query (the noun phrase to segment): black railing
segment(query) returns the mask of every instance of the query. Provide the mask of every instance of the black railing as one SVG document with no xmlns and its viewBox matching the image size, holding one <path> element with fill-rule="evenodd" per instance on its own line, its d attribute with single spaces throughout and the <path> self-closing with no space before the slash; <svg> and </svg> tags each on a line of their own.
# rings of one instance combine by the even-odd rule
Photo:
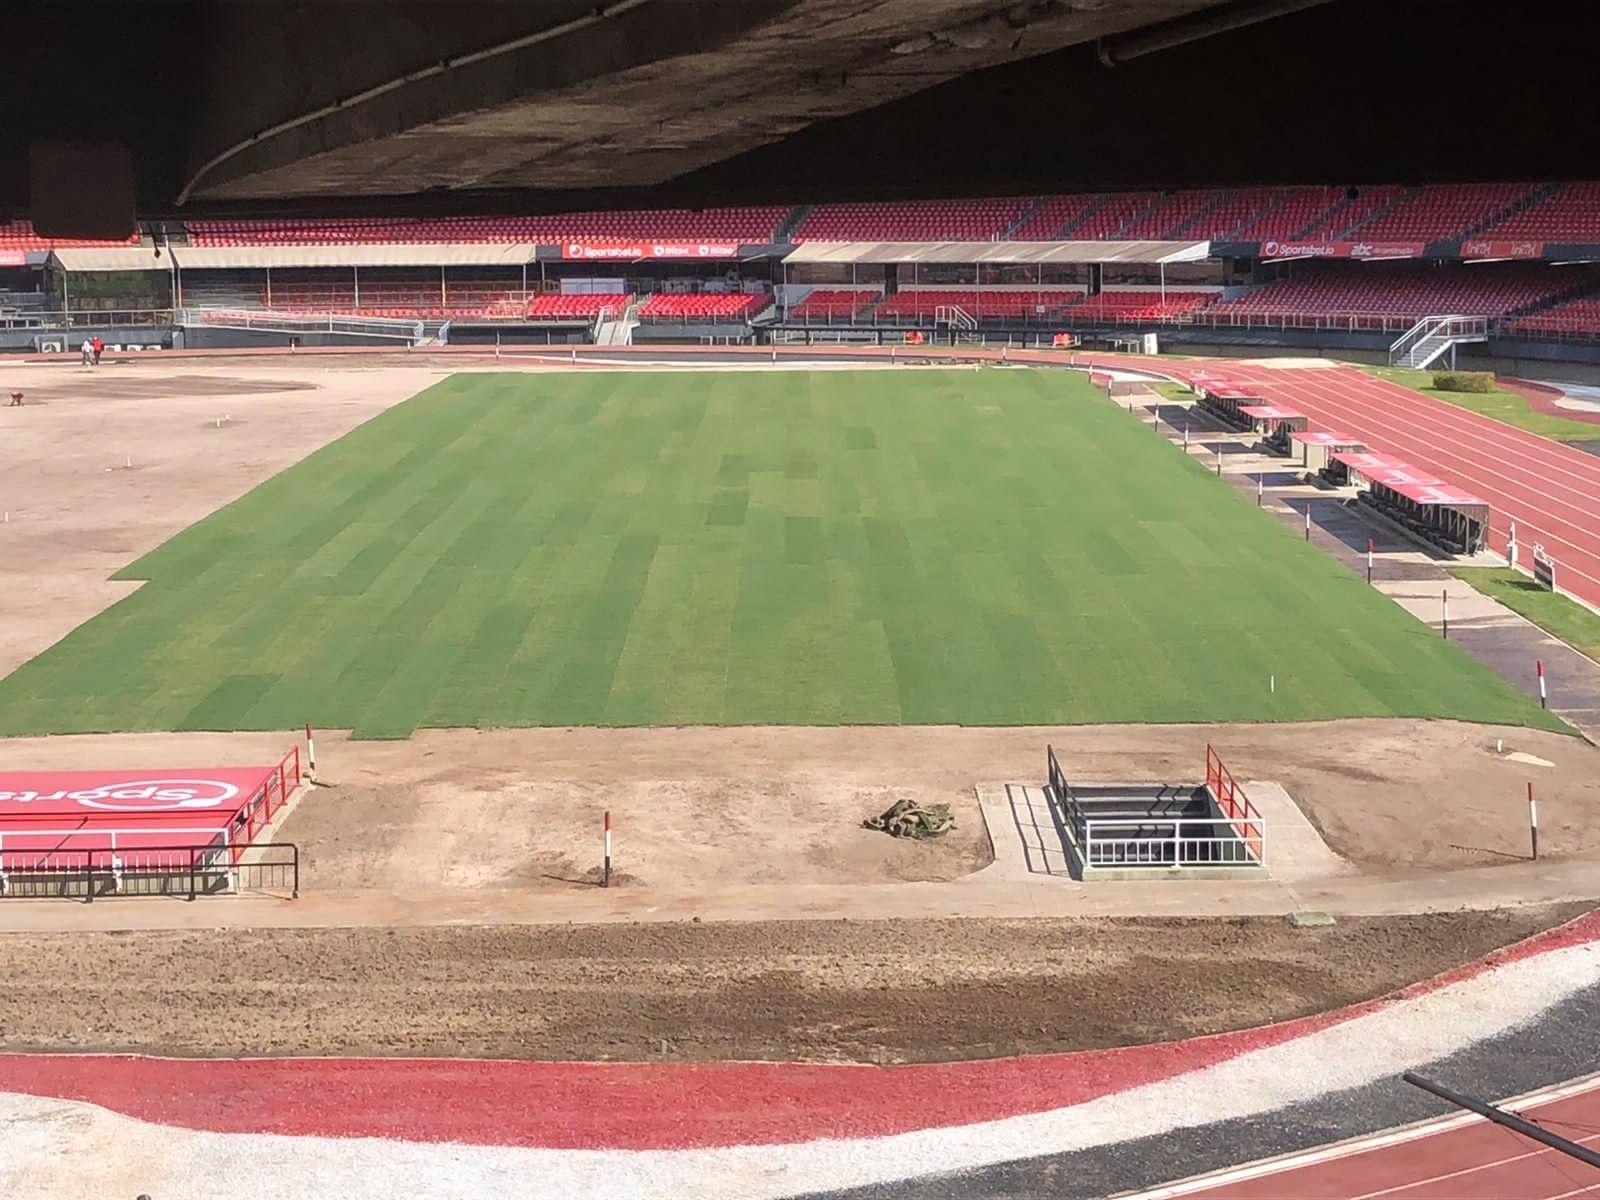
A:
<svg viewBox="0 0 1600 1200">
<path fill-rule="evenodd" d="M 127 849 L 53 849 L 47 852 L 6 851 L 0 858 L 0 898 L 35 899 L 66 898 L 93 902 L 96 898 L 159 895 L 193 900 L 206 895 L 254 893 L 297 899 L 299 888 L 299 851 L 294 843 L 260 843 L 244 847 L 194 846 Z"/>
<path fill-rule="evenodd" d="M 1047 745 L 1047 771 L 1049 788 L 1066 823 L 1071 837 L 1075 844 L 1081 845 L 1085 835 L 1085 817 L 1070 784 L 1066 779 L 1052 746 Z"/>
</svg>

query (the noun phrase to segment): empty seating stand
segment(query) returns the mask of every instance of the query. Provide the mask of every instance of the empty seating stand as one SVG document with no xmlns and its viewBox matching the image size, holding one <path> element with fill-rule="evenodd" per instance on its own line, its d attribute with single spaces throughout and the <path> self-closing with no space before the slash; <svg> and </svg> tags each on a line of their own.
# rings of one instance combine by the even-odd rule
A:
<svg viewBox="0 0 1600 1200">
<path fill-rule="evenodd" d="M 1066 316 L 1076 319 L 1116 321 L 1156 321 L 1173 320 L 1189 315 L 1211 303 L 1219 294 L 1214 291 L 1183 291 L 1168 289 L 1164 294 L 1158 290 L 1122 290 L 1106 291 L 1087 297 L 1067 311 Z"/>
<path fill-rule="evenodd" d="M 904 319 L 927 321 L 935 319 L 940 308 L 958 308 L 974 320 L 1038 320 L 1058 317 L 1061 311 L 1081 298 L 1083 292 L 1072 289 L 1009 289 L 995 288 L 973 289 L 906 288 L 877 304 L 875 316 L 889 320 Z"/>
<path fill-rule="evenodd" d="M 1461 237 L 1469 230 L 1480 226 L 1505 209 L 1530 196 L 1535 190 L 1535 184 L 1519 183 L 1433 186 L 1424 188 L 1360 227 L 1359 236 L 1365 239 L 1406 239 L 1427 240 Z"/>
<path fill-rule="evenodd" d="M 1482 265 L 1444 268 L 1421 264 L 1318 263 L 1300 265 L 1292 277 L 1260 286 L 1247 294 L 1213 304 L 1203 313 L 1206 320 L 1219 324 L 1240 325 L 1282 323 L 1289 326 L 1354 328 L 1379 330 L 1401 328 L 1428 315 L 1500 316 L 1553 298 L 1575 286 L 1574 277 L 1548 267 Z"/>
<path fill-rule="evenodd" d="M 792 237 L 795 242 L 818 241 L 988 241 L 998 239 L 1032 204 L 1027 198 L 993 200 L 836 204 L 818 205 L 802 221 Z"/>
<path fill-rule="evenodd" d="M 60 238 L 39 236 L 29 221 L 19 220 L 0 223 L 0 248 L 12 250 L 43 251 L 59 248 L 87 248 L 138 245 L 139 237 L 137 233 L 130 234 L 129 238 L 118 240 L 107 240 Z"/>
<path fill-rule="evenodd" d="M 770 303 L 770 296 L 764 293 L 658 293 L 650 296 L 638 310 L 638 317 L 645 322 L 719 323 L 745 321 L 757 314 Z"/>
<path fill-rule="evenodd" d="M 880 289 L 854 289 L 814 288 L 799 302 L 788 309 L 789 318 L 807 320 L 825 320 L 848 319 L 864 313 L 882 297 Z"/>
<path fill-rule="evenodd" d="M 1554 339 L 1592 340 L 1600 338 L 1600 298 L 1588 297 L 1568 301 L 1535 313 L 1518 317 L 1505 324 L 1506 331 L 1527 336 Z"/>
<path fill-rule="evenodd" d="M 1537 238 L 1550 241 L 1583 242 L 1600 242 L 1600 183 L 1565 183 L 1548 197 L 1482 231 L 1483 236 L 1501 238 Z"/>
<path fill-rule="evenodd" d="M 569 239 L 621 243 L 632 240 L 770 242 L 790 208 L 779 205 L 684 210 L 588 212 L 522 217 L 466 218 L 381 218 L 371 219 L 195 221 L 188 223 L 189 241 L 196 246 L 440 243 L 517 243 L 556 244 Z"/>
<path fill-rule="evenodd" d="M 585 293 L 581 294 L 552 294 L 536 296 L 527 304 L 526 315 L 530 320 L 558 322 L 584 322 L 596 320 L 604 310 L 610 309 L 620 314 L 634 301 L 631 294 L 611 293 Z"/>
</svg>

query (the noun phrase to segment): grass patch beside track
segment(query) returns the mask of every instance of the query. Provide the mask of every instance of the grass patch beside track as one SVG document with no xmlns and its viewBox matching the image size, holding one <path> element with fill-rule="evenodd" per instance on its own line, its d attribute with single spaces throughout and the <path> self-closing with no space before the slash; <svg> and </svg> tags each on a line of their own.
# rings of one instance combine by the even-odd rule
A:
<svg viewBox="0 0 1600 1200">
<path fill-rule="evenodd" d="M 11 734 L 114 730 L 291 728 L 304 721 L 370 736 L 405 736 L 417 726 L 923 723 L 1004 724 L 1274 720 L 1410 714 L 1562 727 L 1510 687 L 1111 403 L 1079 376 L 1057 372 L 948 370 L 787 373 L 456 375 L 372 420 L 147 554 L 120 576 L 150 582 L 0 682 L 0 731 Z"/>
<path fill-rule="evenodd" d="M 1542 587 L 1526 575 L 1508 568 L 1451 568 L 1451 574 L 1518 613 L 1548 632 L 1595 660 L 1600 662 L 1600 615 L 1569 598 Z"/>
</svg>

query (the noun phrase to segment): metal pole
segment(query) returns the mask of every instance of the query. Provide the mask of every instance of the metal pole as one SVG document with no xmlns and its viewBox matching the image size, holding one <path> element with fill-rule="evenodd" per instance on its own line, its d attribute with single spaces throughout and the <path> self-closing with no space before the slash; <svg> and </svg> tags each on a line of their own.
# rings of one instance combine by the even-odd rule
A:
<svg viewBox="0 0 1600 1200">
<path fill-rule="evenodd" d="M 611 814 L 609 810 L 604 811 L 604 843 L 603 876 L 602 886 L 608 888 L 611 875 L 612 845 L 612 827 Z"/>
<path fill-rule="evenodd" d="M 1373 577 L 1373 567 L 1374 549 L 1373 538 L 1369 537 L 1367 541 L 1366 568 L 1367 582 L 1371 585 Z"/>
<path fill-rule="evenodd" d="M 1408 1071 L 1401 1076 L 1404 1081 L 1457 1107 L 1471 1111 L 1534 1141 L 1594 1167 L 1600 1167 L 1600 1153 L 1555 1134 L 1528 1120 L 1471 1096 L 1455 1092 Z"/>
<path fill-rule="evenodd" d="M 272 290 L 271 271 L 270 266 L 265 268 L 266 305 L 269 310 L 273 307 Z"/>
<path fill-rule="evenodd" d="M 1258 507 L 1263 506 L 1263 493 L 1264 489 L 1263 476 L 1258 473 L 1257 482 L 1257 499 Z"/>
<path fill-rule="evenodd" d="M 1442 635 L 1447 641 L 1449 630 L 1448 595 L 1446 590 L 1441 592 L 1442 614 Z"/>
<path fill-rule="evenodd" d="M 1304 515 L 1304 533 L 1305 541 L 1309 542 L 1311 531 L 1311 507 L 1308 500 Z"/>
<path fill-rule="evenodd" d="M 1530 829 L 1531 855 L 1533 860 L 1537 862 L 1539 855 L 1538 838 L 1537 811 L 1533 785 L 1530 779 L 1527 784 L 1527 795 Z"/>
<path fill-rule="evenodd" d="M 353 307 L 359 309 L 360 305 L 359 278 L 359 268 L 352 265 L 353 284 L 354 296 Z"/>
</svg>

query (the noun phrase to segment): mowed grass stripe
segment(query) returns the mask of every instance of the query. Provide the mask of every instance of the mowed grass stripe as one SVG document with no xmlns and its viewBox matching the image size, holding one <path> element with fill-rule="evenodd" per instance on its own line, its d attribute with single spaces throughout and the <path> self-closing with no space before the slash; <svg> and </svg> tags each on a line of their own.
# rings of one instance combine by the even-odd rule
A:
<svg viewBox="0 0 1600 1200">
<path fill-rule="evenodd" d="M 1310 719 L 1343 716 L 1443 716 L 1559 727 L 1558 722 L 1095 392 L 1081 377 L 1043 371 L 956 371 L 456 376 L 380 415 L 131 564 L 123 573 L 145 585 L 0 682 L 0 732 L 15 734 L 131 729 L 345 727 L 369 737 L 402 737 L 418 726 L 898 722 L 979 724 Z"/>
</svg>

